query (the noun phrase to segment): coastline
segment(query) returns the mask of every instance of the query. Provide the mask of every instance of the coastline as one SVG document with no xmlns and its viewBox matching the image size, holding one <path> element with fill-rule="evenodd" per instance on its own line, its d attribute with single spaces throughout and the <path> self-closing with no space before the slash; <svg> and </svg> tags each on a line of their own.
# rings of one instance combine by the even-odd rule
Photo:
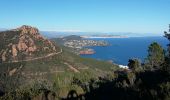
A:
<svg viewBox="0 0 170 100">
<path fill-rule="evenodd" d="M 106 61 L 111 60 L 112 60 L 116 63 L 120 65 L 122 65 L 127 66 L 129 58 L 138 58 L 144 61 L 144 60 L 147 55 L 147 50 L 149 45 L 154 41 L 158 42 L 164 49 L 167 49 L 166 46 L 168 44 L 168 40 L 164 39 L 164 37 L 136 37 L 128 37 L 130 38 L 120 39 L 108 39 L 110 38 L 105 39 L 110 45 L 111 46 L 101 47 L 88 47 L 95 50 L 95 54 L 91 55 L 81 55 L 82 57 L 86 57 L 90 58 L 106 60 Z M 98 40 L 102 40 L 102 38 L 100 39 L 95 39 Z"/>
<path fill-rule="evenodd" d="M 83 38 L 93 38 L 91 39 L 95 38 L 93 39 L 98 38 L 130 38 L 127 36 L 109 36 L 111 37 L 107 36 L 106 37 L 104 36 L 80 36 Z"/>
</svg>

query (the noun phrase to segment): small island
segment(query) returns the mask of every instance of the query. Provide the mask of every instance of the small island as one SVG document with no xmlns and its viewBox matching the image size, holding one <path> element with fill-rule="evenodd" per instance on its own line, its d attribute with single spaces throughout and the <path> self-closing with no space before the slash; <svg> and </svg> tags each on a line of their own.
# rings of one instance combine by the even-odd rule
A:
<svg viewBox="0 0 170 100">
<path fill-rule="evenodd" d="M 96 52 L 92 49 L 84 49 L 86 50 L 82 50 L 78 53 L 81 55 L 90 55 L 95 53 Z"/>
</svg>

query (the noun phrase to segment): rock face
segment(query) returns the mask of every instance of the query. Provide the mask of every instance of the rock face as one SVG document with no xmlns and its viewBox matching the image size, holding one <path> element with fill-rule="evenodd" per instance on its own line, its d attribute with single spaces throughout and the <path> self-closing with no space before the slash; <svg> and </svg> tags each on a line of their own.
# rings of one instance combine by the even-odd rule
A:
<svg viewBox="0 0 170 100">
<path fill-rule="evenodd" d="M 32 33 L 30 34 L 35 34 L 39 33 L 39 30 L 36 28 L 29 26 L 24 25 L 19 28 L 17 28 L 17 30 L 21 30 L 23 34 Z"/>
<path fill-rule="evenodd" d="M 45 39 L 39 34 L 39 30 L 37 28 L 29 26 L 24 25 L 19 28 L 15 29 L 17 31 L 21 31 L 22 34 L 21 35 L 27 34 L 31 34 L 34 38 L 39 39 Z"/>
<path fill-rule="evenodd" d="M 54 44 L 50 41 L 47 39 L 46 39 L 40 34 L 38 29 L 34 27 L 24 25 L 20 27 L 19 28 L 7 31 L 1 32 L 0 33 L 0 37 L 2 37 L 2 40 L 0 40 L 0 58 L 2 61 L 3 62 L 22 60 L 33 57 L 41 56 L 46 55 L 50 53 L 56 52 L 56 48 Z"/>
<path fill-rule="evenodd" d="M 15 57 L 16 57 L 18 52 L 17 49 L 16 45 L 12 45 L 12 56 Z"/>
<path fill-rule="evenodd" d="M 2 56 L 2 61 L 6 61 L 6 51 L 3 52 L 1 58 Z"/>
</svg>

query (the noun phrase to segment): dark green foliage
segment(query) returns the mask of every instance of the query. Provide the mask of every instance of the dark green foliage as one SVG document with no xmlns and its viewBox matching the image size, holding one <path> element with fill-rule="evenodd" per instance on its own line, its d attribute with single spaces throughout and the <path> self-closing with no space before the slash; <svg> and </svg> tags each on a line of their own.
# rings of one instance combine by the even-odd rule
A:
<svg viewBox="0 0 170 100">
<path fill-rule="evenodd" d="M 158 44 L 158 43 L 154 42 L 148 47 L 148 52 L 147 61 L 146 62 L 148 66 L 150 66 L 151 69 L 156 69 L 154 68 L 158 69 L 160 66 L 160 65 L 164 63 L 164 61 L 165 57 L 163 48 Z"/>
<path fill-rule="evenodd" d="M 163 65 L 163 70 L 166 72 L 170 73 L 170 58 L 168 57 L 165 58 L 165 63 Z"/>
<path fill-rule="evenodd" d="M 40 89 L 42 88 L 38 89 L 33 88 L 29 87 L 31 88 L 19 89 L 15 91 L 12 91 L 7 94 L 6 94 L 2 97 L 0 97 L 0 100 L 56 100 L 56 96 L 55 92 L 51 91 L 47 89 Z"/>
<path fill-rule="evenodd" d="M 0 43 L 0 50 L 6 47 L 8 47 L 6 46 L 10 43 L 17 43 L 19 41 L 19 37 L 18 39 L 20 32 L 18 31 L 7 31 L 3 32 L 0 32 L 0 38 L 1 36 Z M 12 34 L 11 35 L 11 33 L 12 33 Z"/>
<path fill-rule="evenodd" d="M 170 76 L 166 73 L 162 71 L 158 70 L 159 71 L 150 71 L 134 73 L 131 72 L 124 74 L 119 73 L 117 78 L 111 79 L 113 80 L 109 80 L 106 78 L 100 78 L 97 80 L 92 80 L 87 83 L 81 83 L 81 81 L 77 80 L 76 79 L 75 84 L 77 84 L 86 89 L 87 90 L 85 94 L 79 95 L 75 97 L 74 96 L 74 100 L 78 100 L 84 98 L 84 100 L 169 100 L 170 98 L 170 84 L 169 79 L 170 81 Z M 62 99 L 65 100 L 73 100 L 69 98 L 65 98 L 67 99 Z"/>
<path fill-rule="evenodd" d="M 168 46 L 167 52 L 168 51 L 168 55 L 166 56 L 165 61 L 163 68 L 164 68 L 164 70 L 170 73 L 170 43 L 167 45 Z M 170 41 L 170 33 L 167 32 L 165 31 L 164 33 L 166 38 Z M 169 28 L 170 28 L 170 25 L 169 25 Z M 170 29 L 169 29 L 169 32 L 170 32 Z"/>
<path fill-rule="evenodd" d="M 56 56 L 50 57 L 47 59 L 41 59 L 33 61 L 26 62 L 12 63 L 6 63 L 0 64 L 0 76 L 0 90 L 2 90 L 2 92 L 6 92 L 4 97 L 6 97 L 8 93 L 8 96 L 12 95 L 10 92 L 15 90 L 21 87 L 27 86 L 35 81 L 40 81 L 46 80 L 49 88 L 46 87 L 45 89 L 55 91 L 58 98 L 61 97 L 65 96 L 69 90 L 74 89 L 78 91 L 78 93 L 83 93 L 83 89 L 80 86 L 72 84 L 73 77 L 79 80 L 81 80 L 81 82 L 89 82 L 92 78 L 95 79 L 99 76 L 103 76 L 108 73 L 117 69 L 118 67 L 114 65 L 107 62 L 102 61 L 102 62 L 99 61 L 94 59 L 82 58 L 81 57 L 70 52 L 67 49 L 63 48 L 63 52 L 60 54 Z M 76 73 L 71 71 L 68 67 L 68 66 L 64 64 L 64 61 L 68 63 L 79 70 L 80 72 L 81 73 Z M 16 68 L 17 69 L 16 73 L 15 73 L 11 76 L 9 76 L 9 71 L 10 71 Z M 40 84 L 39 82 L 35 85 L 38 87 L 31 87 L 36 90 L 33 91 L 38 91 Z M 24 66 L 21 68 L 20 70 L 20 66 Z M 35 94 L 37 93 L 33 92 L 31 93 Z M 45 73 L 46 74 L 41 74 L 41 73 Z"/>
<path fill-rule="evenodd" d="M 166 38 L 170 41 L 170 33 L 169 33 L 165 31 L 164 33 Z M 168 51 L 167 49 L 168 53 L 169 58 L 170 56 L 170 44 L 168 44 Z"/>
<path fill-rule="evenodd" d="M 130 59 L 128 65 L 129 69 L 133 70 L 134 71 L 139 71 L 143 68 L 141 68 L 141 64 L 139 60 L 137 59 Z"/>
</svg>

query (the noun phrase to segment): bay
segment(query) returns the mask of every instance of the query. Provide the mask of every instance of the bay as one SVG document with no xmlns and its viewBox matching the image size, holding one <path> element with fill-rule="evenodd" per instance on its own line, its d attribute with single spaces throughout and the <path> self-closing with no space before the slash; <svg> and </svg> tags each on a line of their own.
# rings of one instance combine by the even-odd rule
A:
<svg viewBox="0 0 170 100">
<path fill-rule="evenodd" d="M 159 43 L 165 50 L 167 47 L 168 41 L 165 37 L 161 36 L 163 37 L 140 37 L 122 38 L 90 38 L 93 40 L 102 40 L 106 41 L 111 45 L 109 46 L 105 46 L 89 47 L 87 47 L 95 50 L 95 54 L 89 55 L 80 55 L 83 57 L 89 58 L 93 58 L 98 60 L 113 61 L 113 63 L 119 64 L 122 65 L 126 65 L 128 64 L 128 60 L 132 58 L 137 58 L 141 60 L 143 62 L 146 57 L 147 57 L 147 53 L 148 47 L 152 42 L 156 42 Z"/>
</svg>

